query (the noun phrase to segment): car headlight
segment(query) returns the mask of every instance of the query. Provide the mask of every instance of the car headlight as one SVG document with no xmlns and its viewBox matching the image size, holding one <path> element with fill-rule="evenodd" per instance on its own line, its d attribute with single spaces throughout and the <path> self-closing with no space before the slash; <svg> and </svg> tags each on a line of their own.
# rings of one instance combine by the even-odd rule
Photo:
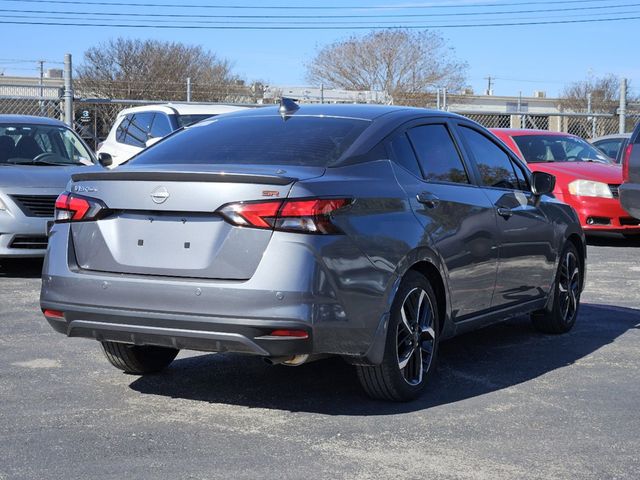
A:
<svg viewBox="0 0 640 480">
<path fill-rule="evenodd" d="M 613 198 L 611 190 L 608 184 L 601 182 L 586 180 L 576 180 L 568 184 L 570 194 L 577 196 L 579 196 L 609 198 Z"/>
</svg>

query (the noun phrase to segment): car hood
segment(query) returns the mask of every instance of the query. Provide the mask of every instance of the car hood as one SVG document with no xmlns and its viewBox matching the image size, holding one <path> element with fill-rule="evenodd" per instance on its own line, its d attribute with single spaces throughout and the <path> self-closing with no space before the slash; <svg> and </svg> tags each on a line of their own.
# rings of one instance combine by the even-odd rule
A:
<svg viewBox="0 0 640 480">
<path fill-rule="evenodd" d="M 35 187 L 48 188 L 59 188 L 62 192 L 74 173 L 85 172 L 103 171 L 104 169 L 99 166 L 37 166 L 15 165 L 4 165 L 0 167 L 0 187 L 24 187 L 31 188 Z"/>
<path fill-rule="evenodd" d="M 549 162 L 547 163 L 529 163 L 528 166 L 532 171 L 541 171 L 558 176 L 572 177 L 576 179 L 582 179 L 603 182 L 609 184 L 618 184 L 622 183 L 622 169 L 620 165 L 614 165 L 591 162 L 559 162 L 555 163 Z"/>
</svg>

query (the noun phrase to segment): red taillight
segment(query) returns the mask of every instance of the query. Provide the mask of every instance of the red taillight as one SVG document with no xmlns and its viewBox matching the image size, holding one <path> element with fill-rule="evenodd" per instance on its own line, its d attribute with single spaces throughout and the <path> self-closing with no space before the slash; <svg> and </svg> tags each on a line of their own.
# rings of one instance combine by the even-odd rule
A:
<svg viewBox="0 0 640 480">
<path fill-rule="evenodd" d="M 629 174 L 630 176 L 629 168 L 631 156 L 633 149 L 633 144 L 629 143 L 625 149 L 622 162 L 622 169 L 623 183 L 629 181 Z"/>
<path fill-rule="evenodd" d="M 103 205 L 97 200 L 85 197 L 78 196 L 68 192 L 63 192 L 57 199 L 55 203 L 55 222 L 67 222 L 94 219 L 103 209 Z"/>
<path fill-rule="evenodd" d="M 45 317 L 62 319 L 63 317 L 64 319 L 64 313 L 60 311 L 48 309 L 42 310 Z"/>
<path fill-rule="evenodd" d="M 339 198 L 341 199 L 321 199 L 279 200 L 228 204 L 218 211 L 231 223 L 239 226 L 305 233 L 328 234 L 341 232 L 331 221 L 331 213 L 350 204 L 352 199 Z"/>
<path fill-rule="evenodd" d="M 270 333 L 270 336 L 283 337 L 291 337 L 305 339 L 310 337 L 307 332 L 303 330 L 290 330 L 278 329 L 280 330 L 275 330 Z"/>
</svg>

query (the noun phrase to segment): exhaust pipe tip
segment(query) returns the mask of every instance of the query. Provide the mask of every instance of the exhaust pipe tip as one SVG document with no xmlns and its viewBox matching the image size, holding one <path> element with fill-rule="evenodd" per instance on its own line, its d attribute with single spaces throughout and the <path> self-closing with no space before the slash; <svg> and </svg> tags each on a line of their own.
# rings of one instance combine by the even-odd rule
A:
<svg viewBox="0 0 640 480">
<path fill-rule="evenodd" d="M 298 366 L 306 363 L 309 358 L 309 354 L 302 354 L 298 355 L 283 357 L 265 357 L 264 359 L 268 364 L 273 365 L 277 365 L 281 364 L 287 366 Z"/>
</svg>

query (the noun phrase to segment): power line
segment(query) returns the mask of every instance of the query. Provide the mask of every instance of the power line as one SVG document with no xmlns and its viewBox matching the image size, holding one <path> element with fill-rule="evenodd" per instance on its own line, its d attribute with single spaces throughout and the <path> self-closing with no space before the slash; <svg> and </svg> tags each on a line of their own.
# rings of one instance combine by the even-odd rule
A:
<svg viewBox="0 0 640 480">
<path fill-rule="evenodd" d="M 464 24 L 404 25 L 400 24 L 383 26 L 377 25 L 361 25 L 339 26 L 322 25 L 316 26 L 278 25 L 262 25 L 258 26 L 238 25 L 174 25 L 140 24 L 120 24 L 60 22 L 30 21 L 14 21 L 0 20 L 0 24 L 54 26 L 81 27 L 102 27 L 160 29 L 212 30 L 348 30 L 364 30 L 397 28 L 418 29 L 469 28 L 474 27 L 496 27 L 519 26 L 551 25 L 611 22 L 633 20 L 639 20 L 640 16 L 630 16 L 626 17 L 567 20 L 532 21 L 526 22 L 503 22 Z"/>
<path fill-rule="evenodd" d="M 115 6 L 138 7 L 171 8 L 229 9 L 278 10 L 384 10 L 450 8 L 477 8 L 531 5 L 558 4 L 558 1 L 550 0 L 526 1 L 511 2 L 507 4 L 503 3 L 495 3 L 456 5 L 445 4 L 439 5 L 432 2 L 428 5 L 399 5 L 335 6 L 300 6 L 278 5 L 273 6 L 255 5 L 235 5 L 223 4 L 219 5 L 177 4 L 168 4 L 106 1 L 92 2 L 77 0 L 0 0 L 23 3 L 54 4 L 93 6 Z M 579 4 L 600 2 L 603 0 L 565 0 L 561 3 L 572 4 Z"/>
<path fill-rule="evenodd" d="M 480 12 L 428 13 L 430 14 L 394 14 L 374 15 L 360 14 L 338 15 L 221 15 L 196 14 L 158 13 L 92 12 L 37 10 L 11 9 L 0 9 L 0 12 L 30 14 L 52 14 L 84 16 L 88 15 L 112 17 L 124 16 L 128 17 L 191 18 L 266 19 L 304 19 L 308 18 L 337 19 L 364 18 L 379 18 L 452 17 L 465 16 L 523 14 L 534 13 L 543 13 L 547 14 L 559 12 L 626 8 L 640 6 L 640 2 L 629 4 L 586 6 L 562 8 L 523 10 Z M 617 12 L 616 15 L 629 12 Z"/>
<path fill-rule="evenodd" d="M 157 24 L 175 23 L 176 26 L 196 24 L 213 25 L 248 25 L 271 26 L 293 26 L 316 25 L 322 24 L 326 26 L 332 25 L 355 25 L 364 24 L 371 25 L 371 20 L 365 20 L 361 21 L 353 20 L 343 20 L 326 22 L 302 20 L 291 21 L 257 20 L 244 20 L 238 21 L 220 20 L 216 21 L 212 20 L 197 20 L 190 16 L 188 20 L 180 20 L 156 19 L 152 20 Z M 67 20 L 67 16 L 51 15 L 35 16 L 29 15 L 10 14 L 3 17 L 6 18 L 40 20 Z M 503 18 L 503 20 L 519 21 L 540 19 L 541 18 L 548 18 L 548 14 L 543 16 L 538 15 L 532 16 L 528 15 L 526 16 Z M 122 20 L 109 18 L 105 19 L 93 17 L 93 14 L 86 14 L 82 20 L 89 22 L 110 21 L 108 22 L 122 21 Z M 396 26 L 399 22 L 392 20 L 387 21 L 377 21 L 375 25 L 379 27 L 388 26 Z M 571 19 L 582 17 L 590 17 L 600 14 L 591 12 L 589 13 L 579 14 L 575 13 L 571 15 Z M 402 26 L 406 26 L 417 23 L 421 23 L 425 20 L 406 20 L 402 22 Z M 640 14 L 640 10 L 624 11 L 616 13 L 617 15 L 628 14 Z M 458 21 L 456 20 L 448 20 L 448 22 Z"/>
</svg>

